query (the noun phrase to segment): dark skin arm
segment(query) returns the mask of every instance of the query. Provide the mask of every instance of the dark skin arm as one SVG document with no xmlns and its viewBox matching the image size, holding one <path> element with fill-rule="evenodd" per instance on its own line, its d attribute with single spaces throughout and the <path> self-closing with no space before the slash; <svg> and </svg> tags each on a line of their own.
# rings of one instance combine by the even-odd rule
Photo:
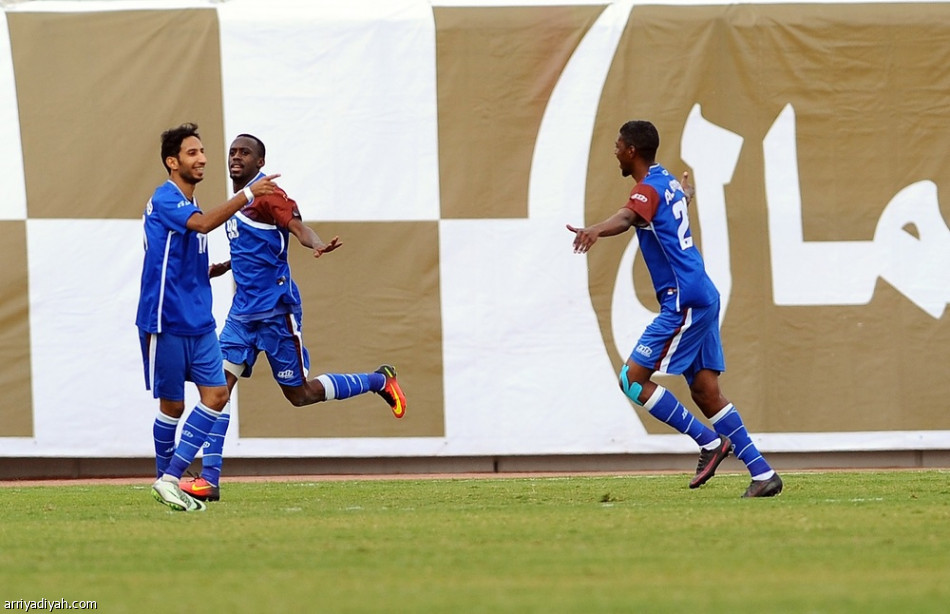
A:
<svg viewBox="0 0 950 614">
<path fill-rule="evenodd" d="M 599 223 L 585 228 L 578 228 L 566 224 L 568 230 L 575 233 L 573 245 L 574 252 L 580 254 L 587 253 L 597 240 L 602 237 L 614 236 L 625 232 L 641 220 L 640 215 L 625 207 L 618 210 L 615 214 Z"/>
<path fill-rule="evenodd" d="M 210 265 L 209 270 L 209 278 L 214 278 L 220 276 L 224 274 L 231 269 L 231 264 L 230 260 L 222 263 L 215 263 Z"/>
<path fill-rule="evenodd" d="M 686 198 L 687 204 L 691 204 L 694 199 L 695 195 L 695 187 L 690 183 L 689 178 L 689 171 L 684 171 L 681 181 L 681 186 Z"/>
<path fill-rule="evenodd" d="M 224 223 L 235 213 L 245 206 L 249 202 L 242 191 L 234 196 L 226 202 L 200 214 L 192 214 L 185 226 L 190 230 L 205 234 L 210 232 Z M 267 194 L 273 193 L 277 186 L 273 181 L 280 174 L 274 174 L 263 178 L 249 186 L 254 198 Z"/>
<path fill-rule="evenodd" d="M 601 222 L 592 226 L 584 228 L 577 228 L 567 224 L 567 229 L 575 233 L 574 248 L 575 253 L 587 253 L 597 240 L 601 237 L 615 236 L 627 231 L 631 226 L 644 224 L 642 219 L 636 212 L 624 207 L 612 216 Z M 689 172 L 685 171 L 682 177 L 681 186 L 688 204 L 692 202 L 696 190 L 689 180 Z"/>
<path fill-rule="evenodd" d="M 296 218 L 292 218 L 288 225 L 288 229 L 298 240 L 302 245 L 313 250 L 313 254 L 314 258 L 318 258 L 325 253 L 331 252 L 342 246 L 338 236 L 333 237 L 329 243 L 324 243 L 313 229 L 306 225 Z"/>
</svg>

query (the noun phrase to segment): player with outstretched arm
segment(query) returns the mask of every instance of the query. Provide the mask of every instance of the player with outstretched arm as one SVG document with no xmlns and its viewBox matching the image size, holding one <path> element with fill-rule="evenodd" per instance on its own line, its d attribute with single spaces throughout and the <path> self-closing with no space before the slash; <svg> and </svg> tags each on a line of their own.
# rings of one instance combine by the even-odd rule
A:
<svg viewBox="0 0 950 614">
<path fill-rule="evenodd" d="M 621 389 L 635 403 L 646 408 L 651 415 L 691 438 L 700 446 L 700 456 L 695 475 L 689 483 L 689 488 L 697 488 L 713 477 L 717 468 L 733 449 L 753 478 L 743 497 L 771 497 L 782 492 L 783 481 L 756 448 L 738 412 L 720 390 L 719 378 L 725 367 L 719 328 L 720 296 L 709 276 L 689 229 L 688 200 L 680 182 L 655 161 L 660 137 L 654 125 L 648 121 L 634 120 L 621 126 L 614 151 L 624 177 L 632 176 L 637 182 L 623 207 L 602 222 L 585 228 L 567 227 L 574 235 L 573 248 L 576 253 L 586 254 L 599 238 L 618 235 L 634 227 L 660 306 L 660 313 L 646 328 L 619 375 Z M 650 380 L 656 371 L 684 375 L 690 388 L 692 399 L 713 425 L 712 430 L 693 415 L 668 391 Z"/>
</svg>

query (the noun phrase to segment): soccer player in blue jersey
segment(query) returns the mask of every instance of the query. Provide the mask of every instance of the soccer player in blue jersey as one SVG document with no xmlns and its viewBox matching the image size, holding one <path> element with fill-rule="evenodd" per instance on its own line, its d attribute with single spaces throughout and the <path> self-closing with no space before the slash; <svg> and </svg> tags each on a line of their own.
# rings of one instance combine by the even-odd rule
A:
<svg viewBox="0 0 950 614">
<path fill-rule="evenodd" d="M 289 238 L 291 234 L 317 258 L 340 247 L 339 237 L 335 237 L 328 243 L 323 242 L 314 230 L 303 223 L 296 203 L 280 187 L 271 194 L 256 199 L 234 214 L 225 227 L 230 244 L 231 262 L 212 267 L 212 275 L 232 269 L 236 289 L 231 308 L 220 337 L 228 390 L 232 390 L 240 377 L 250 377 L 259 352 L 266 354 L 273 376 L 287 399 L 296 407 L 373 392 L 379 394 L 389 405 L 396 419 L 404 416 L 407 401 L 397 381 L 394 367 L 384 364 L 372 373 L 345 374 L 327 373 L 308 380 L 309 354 L 303 343 L 301 329 L 302 312 L 300 296 L 288 263 Z M 203 500 L 219 500 L 223 445 L 229 422 L 229 414 L 226 410 L 216 421 L 203 451 L 202 470 L 200 477 L 182 482 L 181 488 L 193 497 Z M 235 194 L 263 180 L 266 149 L 262 141 L 253 135 L 240 134 L 229 147 L 229 170 Z"/>
<path fill-rule="evenodd" d="M 207 211 L 200 209 L 194 194 L 196 186 L 204 177 L 206 156 L 195 124 L 187 123 L 161 134 L 161 158 L 170 178 L 156 189 L 146 205 L 144 216 L 144 258 L 136 323 L 139 331 L 147 387 L 159 401 L 159 413 L 153 425 L 157 478 L 152 488 L 153 498 L 177 511 L 201 511 L 205 506 L 180 490 L 179 483 L 182 474 L 194 459 L 229 398 L 211 306 L 212 302 L 207 249 L 207 233 L 222 224 L 241 208 L 275 189 L 274 175 L 265 177 L 226 202 Z M 183 424 L 180 442 L 175 446 L 176 427 L 184 411 L 184 381 L 195 382 L 201 399 Z"/>
<path fill-rule="evenodd" d="M 682 185 L 664 168 L 654 161 L 660 138 L 653 123 L 636 120 L 625 123 L 620 129 L 614 150 L 624 177 L 632 176 L 637 182 L 624 206 L 603 222 L 584 228 L 567 227 L 574 235 L 573 247 L 576 253 L 586 254 L 599 238 L 618 235 L 634 227 L 660 306 L 660 313 L 646 329 L 620 372 L 620 385 L 624 393 L 635 403 L 646 408 L 651 415 L 692 438 L 700 447 L 700 456 L 695 476 L 690 481 L 689 488 L 697 488 L 712 478 L 721 462 L 733 451 L 749 470 L 753 480 L 742 497 L 766 497 L 778 495 L 784 486 L 782 480 L 756 448 L 738 412 L 721 391 L 718 378 L 725 368 L 719 329 L 720 296 L 707 274 L 702 256 L 694 244 L 689 227 L 688 200 Z M 685 375 L 693 400 L 714 426 L 710 429 L 685 408 L 671 393 L 651 380 L 656 371 Z"/>
</svg>

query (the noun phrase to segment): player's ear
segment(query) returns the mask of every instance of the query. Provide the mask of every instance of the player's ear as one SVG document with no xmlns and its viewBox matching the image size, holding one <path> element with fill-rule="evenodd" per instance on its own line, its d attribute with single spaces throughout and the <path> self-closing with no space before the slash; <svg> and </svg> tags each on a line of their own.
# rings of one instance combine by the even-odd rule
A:
<svg viewBox="0 0 950 614">
<path fill-rule="evenodd" d="M 178 170 L 179 166 L 179 159 L 175 156 L 168 156 L 165 160 L 167 167 L 172 170 Z"/>
</svg>

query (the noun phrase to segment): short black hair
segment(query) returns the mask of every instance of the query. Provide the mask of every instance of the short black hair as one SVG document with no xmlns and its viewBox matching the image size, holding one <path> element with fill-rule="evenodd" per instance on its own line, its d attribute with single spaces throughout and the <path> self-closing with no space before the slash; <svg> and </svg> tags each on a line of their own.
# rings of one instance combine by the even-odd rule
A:
<svg viewBox="0 0 950 614">
<path fill-rule="evenodd" d="M 266 148 L 263 142 L 257 137 L 251 134 L 245 133 L 241 133 L 236 136 L 235 140 L 238 138 L 245 137 L 250 139 L 254 141 L 258 144 L 260 151 L 259 153 L 262 160 L 266 157 Z"/>
<path fill-rule="evenodd" d="M 655 161 L 656 153 L 659 147 L 659 135 L 657 129 L 651 122 L 644 120 L 632 120 L 625 123 L 620 129 L 620 136 L 625 143 L 634 147 L 642 158 L 649 162 Z"/>
<path fill-rule="evenodd" d="M 188 137 L 193 136 L 199 139 L 201 138 L 198 132 L 198 126 L 194 123 L 184 123 L 179 126 L 165 131 L 161 136 L 161 156 L 162 164 L 170 174 L 171 171 L 166 162 L 167 157 L 177 157 L 180 153 L 182 142 Z"/>
</svg>

